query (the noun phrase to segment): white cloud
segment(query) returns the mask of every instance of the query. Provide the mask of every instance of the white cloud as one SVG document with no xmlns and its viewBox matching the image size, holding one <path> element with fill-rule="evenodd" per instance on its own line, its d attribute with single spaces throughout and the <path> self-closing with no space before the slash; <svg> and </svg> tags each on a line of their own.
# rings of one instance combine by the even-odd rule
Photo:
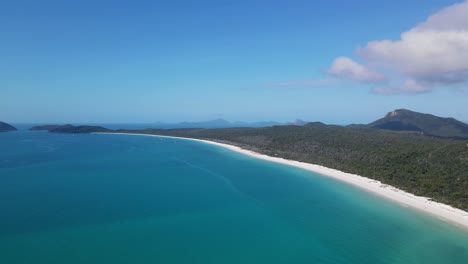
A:
<svg viewBox="0 0 468 264">
<path fill-rule="evenodd" d="M 424 29 L 447 30 L 464 30 L 468 29 L 468 22 L 467 18 L 468 14 L 468 1 L 466 1 L 461 3 L 455 4 L 444 9 L 431 16 L 423 23 L 418 26 L 418 28 L 424 30 Z"/>
<path fill-rule="evenodd" d="M 382 74 L 372 70 L 362 65 L 357 63 L 351 59 L 346 57 L 340 57 L 335 60 L 330 68 L 325 72 L 328 74 L 336 77 L 342 79 L 347 79 L 362 83 L 378 83 L 386 81 L 386 77 Z"/>
<path fill-rule="evenodd" d="M 357 50 L 357 56 L 368 65 L 373 65 L 372 69 L 368 68 L 369 71 L 383 70 L 395 74 L 400 78 L 407 80 L 403 84 L 374 89 L 374 92 L 387 94 L 404 93 L 415 93 L 426 92 L 441 86 L 445 87 L 465 84 L 468 80 L 468 1 L 450 6 L 429 17 L 426 21 L 408 31 L 401 34 L 400 41 L 385 40 L 368 42 L 366 46 Z M 358 82 L 353 76 L 342 76 Z"/>
</svg>

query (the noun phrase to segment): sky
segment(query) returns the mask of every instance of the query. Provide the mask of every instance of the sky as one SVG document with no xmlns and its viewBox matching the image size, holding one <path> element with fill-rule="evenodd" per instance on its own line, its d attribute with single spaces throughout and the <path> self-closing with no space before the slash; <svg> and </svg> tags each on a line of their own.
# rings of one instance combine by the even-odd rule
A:
<svg viewBox="0 0 468 264">
<path fill-rule="evenodd" d="M 0 121 L 16 123 L 136 123 L 197 121 L 221 118 L 231 121 L 291 121 L 297 119 L 335 124 L 368 123 L 395 109 L 404 108 L 468 121 L 468 1 L 431 0 L 393 1 L 360 0 L 299 1 L 219 0 L 201 1 L 50 1 L 2 0 L 0 7 Z"/>
</svg>

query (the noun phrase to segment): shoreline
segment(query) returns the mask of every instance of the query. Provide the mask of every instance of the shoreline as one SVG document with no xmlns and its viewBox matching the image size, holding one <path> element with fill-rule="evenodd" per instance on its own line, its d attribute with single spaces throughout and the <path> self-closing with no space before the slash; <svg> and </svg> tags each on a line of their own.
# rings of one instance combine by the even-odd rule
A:
<svg viewBox="0 0 468 264">
<path fill-rule="evenodd" d="M 291 166 L 309 171 L 347 183 L 397 203 L 401 205 L 409 207 L 430 215 L 439 219 L 450 223 L 458 227 L 468 230 L 468 212 L 453 207 L 442 203 L 435 202 L 426 197 L 418 196 L 404 191 L 397 188 L 363 176 L 348 173 L 318 165 L 276 157 L 272 157 L 267 155 L 244 149 L 240 147 L 208 140 L 190 138 L 159 135 L 131 133 L 114 133 L 98 132 L 92 134 L 109 134 L 124 135 L 145 136 L 189 140 L 218 146 L 242 154 L 258 159 L 281 164 Z"/>
</svg>

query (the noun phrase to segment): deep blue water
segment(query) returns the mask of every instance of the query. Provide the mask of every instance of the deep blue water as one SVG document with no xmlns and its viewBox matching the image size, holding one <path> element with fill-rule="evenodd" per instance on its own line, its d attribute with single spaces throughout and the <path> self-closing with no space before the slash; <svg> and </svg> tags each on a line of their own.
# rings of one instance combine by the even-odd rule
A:
<svg viewBox="0 0 468 264">
<path fill-rule="evenodd" d="M 20 131 L 0 134 L 0 263 L 190 263 L 425 263 L 468 263 L 468 232 L 423 214 L 387 201 L 349 185 L 299 169 L 255 159 L 218 147 L 191 141 L 127 135 L 78 135 Z"/>
</svg>

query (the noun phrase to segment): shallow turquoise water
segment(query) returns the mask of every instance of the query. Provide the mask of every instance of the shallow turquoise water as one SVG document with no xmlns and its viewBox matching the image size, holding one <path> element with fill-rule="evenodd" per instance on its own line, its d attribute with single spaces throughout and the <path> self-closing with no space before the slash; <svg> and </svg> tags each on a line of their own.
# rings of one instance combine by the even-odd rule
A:
<svg viewBox="0 0 468 264">
<path fill-rule="evenodd" d="M 23 131 L 10 133 L 0 133 L 0 263 L 249 263 L 464 263 L 468 263 L 468 233 L 436 219 L 387 201 L 341 182 L 298 169 L 254 159 L 214 146 L 189 141 L 137 136 L 107 135 L 70 135 Z"/>
</svg>

